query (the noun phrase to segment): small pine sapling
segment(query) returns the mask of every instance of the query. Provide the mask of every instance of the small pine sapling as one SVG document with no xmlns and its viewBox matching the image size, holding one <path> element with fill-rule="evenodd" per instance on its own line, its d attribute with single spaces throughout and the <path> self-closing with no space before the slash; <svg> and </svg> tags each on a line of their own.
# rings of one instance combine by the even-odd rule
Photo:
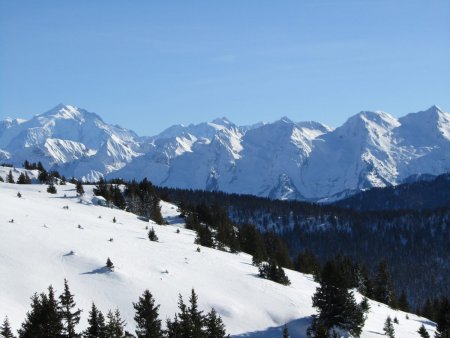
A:
<svg viewBox="0 0 450 338">
<path fill-rule="evenodd" d="M 383 330 L 385 335 L 389 337 L 390 338 L 395 338 L 395 332 L 394 327 L 391 320 L 390 316 L 388 316 L 384 324 Z"/>
<path fill-rule="evenodd" d="M 108 256 L 106 263 L 106 267 L 109 271 L 113 272 L 115 267 L 114 266 L 114 265 Z"/>
<path fill-rule="evenodd" d="M 153 227 L 149 230 L 148 235 L 148 237 L 150 241 L 158 241 L 158 238 L 155 231 Z"/>
</svg>

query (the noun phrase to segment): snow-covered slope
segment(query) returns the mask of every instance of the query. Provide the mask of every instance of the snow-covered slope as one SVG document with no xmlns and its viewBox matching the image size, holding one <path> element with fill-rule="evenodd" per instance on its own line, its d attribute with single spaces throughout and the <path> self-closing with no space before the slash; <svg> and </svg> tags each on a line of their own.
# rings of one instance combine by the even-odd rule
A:
<svg viewBox="0 0 450 338">
<path fill-rule="evenodd" d="M 178 292 L 187 298 L 192 287 L 199 294 L 200 308 L 206 311 L 213 307 L 219 312 L 226 324 L 228 332 L 237 337 L 281 337 L 281 326 L 287 323 L 292 337 L 305 337 L 305 330 L 315 312 L 311 305 L 311 297 L 317 285 L 310 276 L 287 270 L 292 285 L 284 286 L 258 277 L 256 268 L 251 265 L 251 257 L 245 254 L 232 254 L 203 247 L 198 253 L 194 244 L 195 233 L 184 228 L 175 206 L 162 202 L 162 212 L 170 224 L 162 226 L 141 221 L 134 214 L 93 204 L 92 187 L 85 186 L 86 193 L 81 199 L 76 195 L 74 185 L 57 186 L 58 191 L 56 195 L 47 194 L 45 186 L 0 183 L 0 317 L 8 315 L 14 328 L 18 328 L 29 306 L 29 297 L 35 292 L 43 291 L 51 284 L 61 292 L 64 277 L 68 279 L 79 307 L 88 309 L 93 300 L 102 311 L 119 308 L 127 323 L 127 330 L 134 330 L 132 302 L 147 288 L 152 292 L 157 302 L 161 304 L 160 315 L 162 319 L 172 317 L 177 310 Z M 403 338 L 419 337 L 417 330 L 423 322 L 431 334 L 435 326 L 425 319 L 410 314 L 408 320 L 405 313 L 392 310 L 381 304 L 370 302 L 371 308 L 362 337 L 371 338 L 380 337 L 386 315 L 398 318 L 399 324 L 395 326 L 396 335 Z M 160 242 L 151 242 L 147 239 L 145 226 L 154 226 Z M 117 268 L 113 272 L 106 272 L 102 269 L 109 256 Z M 0 176 L 4 177 L 9 172 L 9 168 L 0 167 Z M 83 311 L 81 328 L 86 325 L 87 311 Z M 12 171 L 17 178 L 20 171 Z M 176 228 L 181 228 L 180 233 L 176 233 Z M 19 191 L 23 197 L 16 197 Z M 113 223 L 114 216 L 118 222 Z"/>
<path fill-rule="evenodd" d="M 365 111 L 351 117 L 340 127 L 333 129 L 316 122 L 294 122 L 285 117 L 272 123 L 262 123 L 251 126 L 237 126 L 225 118 L 190 126 L 176 125 L 153 137 L 141 138 L 131 131 L 104 123 L 97 115 L 72 106 L 59 105 L 50 111 L 29 120 L 7 119 L 0 124 L 0 160 L 19 165 L 26 159 L 32 162 L 41 160 L 46 166 L 52 166 L 66 176 L 75 176 L 94 181 L 102 176 L 135 179 L 149 178 L 154 184 L 172 187 L 217 190 L 233 193 L 245 193 L 274 198 L 331 201 L 341 199 L 360 190 L 399 184 L 409 176 L 421 174 L 438 175 L 450 171 L 450 115 L 435 106 L 421 112 L 409 114 L 397 119 L 386 113 Z"/>
</svg>

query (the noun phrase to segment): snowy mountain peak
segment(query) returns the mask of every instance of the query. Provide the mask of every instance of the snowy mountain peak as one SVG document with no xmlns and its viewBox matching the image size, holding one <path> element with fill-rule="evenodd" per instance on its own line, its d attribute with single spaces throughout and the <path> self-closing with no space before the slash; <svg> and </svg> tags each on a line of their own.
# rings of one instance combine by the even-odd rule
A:
<svg viewBox="0 0 450 338">
<path fill-rule="evenodd" d="M 393 127 L 398 126 L 398 121 L 392 116 L 382 111 L 361 111 L 361 112 L 350 118 L 349 121 L 353 119 L 361 121 L 366 125 L 369 124 L 376 124 L 380 126 L 387 127 Z"/>
<path fill-rule="evenodd" d="M 435 175 L 450 171 L 450 115 L 436 106 L 397 119 L 382 111 L 363 111 L 351 117 L 341 126 L 334 129 L 317 122 L 294 122 L 285 116 L 274 122 L 241 127 L 224 117 L 197 124 L 175 125 L 153 137 L 141 138 L 131 131 L 105 123 L 97 115 L 75 106 L 60 104 L 49 111 L 24 122 L 10 119 L 0 123 L 0 158 L 19 166 L 26 159 L 32 162 L 40 161 L 48 168 L 54 167 L 67 177 L 73 176 L 93 180 L 105 175 L 109 178 L 141 179 L 146 177 L 155 184 L 190 189 L 218 189 L 232 193 L 245 193 L 278 198 L 300 198 L 316 200 L 337 196 L 344 196 L 343 192 L 355 192 L 359 189 L 397 184 L 407 177 L 415 174 L 424 173 Z"/>
<path fill-rule="evenodd" d="M 71 120 L 75 120 L 83 122 L 87 119 L 91 119 L 98 120 L 104 122 L 99 115 L 93 113 L 72 105 L 59 104 L 47 112 L 37 115 L 39 117 L 43 117 L 52 119 Z"/>
<path fill-rule="evenodd" d="M 281 117 L 277 122 L 280 122 L 289 124 L 293 124 L 294 122 L 292 120 L 285 116 Z"/>
<path fill-rule="evenodd" d="M 300 122 L 296 123 L 297 127 L 303 129 L 311 130 L 312 131 L 316 131 L 316 133 L 324 134 L 332 131 L 334 129 L 333 128 L 318 122 L 312 121 L 303 121 L 305 122 Z"/>
<path fill-rule="evenodd" d="M 212 121 L 213 124 L 224 126 L 234 126 L 234 122 L 233 124 L 229 119 L 225 117 L 220 117 L 222 118 L 217 118 Z"/>
</svg>

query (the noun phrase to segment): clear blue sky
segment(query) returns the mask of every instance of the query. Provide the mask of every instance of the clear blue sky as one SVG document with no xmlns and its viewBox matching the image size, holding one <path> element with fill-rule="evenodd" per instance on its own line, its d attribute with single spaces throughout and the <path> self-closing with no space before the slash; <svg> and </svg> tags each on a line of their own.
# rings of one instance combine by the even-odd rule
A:
<svg viewBox="0 0 450 338">
<path fill-rule="evenodd" d="M 140 134 L 152 135 L 173 124 L 205 121 L 220 116 L 226 116 L 238 124 L 275 120 L 285 115 L 296 121 L 315 120 L 336 126 L 361 110 L 384 110 L 396 116 L 423 109 L 435 104 L 450 111 L 450 0 L 386 0 L 206 1 L 96 1 L 0 0 L 0 116 L 27 117 L 46 111 L 59 103 L 73 104 L 98 113 L 108 122 L 116 123 L 135 130 Z"/>
</svg>

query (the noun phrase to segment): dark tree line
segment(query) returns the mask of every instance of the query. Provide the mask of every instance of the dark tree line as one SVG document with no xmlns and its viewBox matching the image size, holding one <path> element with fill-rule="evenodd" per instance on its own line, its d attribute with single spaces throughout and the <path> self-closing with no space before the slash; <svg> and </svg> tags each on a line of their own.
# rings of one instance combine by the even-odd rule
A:
<svg viewBox="0 0 450 338">
<path fill-rule="evenodd" d="M 80 319 L 81 310 L 77 308 L 73 295 L 70 291 L 67 281 L 65 279 L 63 293 L 57 298 L 51 285 L 45 293 L 32 295 L 30 308 L 23 323 L 18 331 L 18 338 L 129 338 L 133 337 L 142 338 L 179 338 L 183 337 L 210 338 L 222 338 L 227 337 L 225 326 L 221 318 L 214 309 L 204 314 L 198 307 L 198 297 L 193 289 L 187 306 L 179 295 L 179 312 L 175 314 L 173 320 L 168 319 L 166 323 L 167 329 L 163 330 L 159 316 L 159 305 L 156 305 L 152 294 L 147 289 L 133 306 L 135 311 L 134 321 L 136 325 L 135 336 L 125 330 L 126 323 L 123 319 L 118 309 L 113 311 L 109 310 L 105 316 L 93 302 L 88 315 L 88 327 L 80 333 L 77 329 Z M 0 334 L 7 338 L 15 338 L 7 317 L 0 327 Z"/>
<path fill-rule="evenodd" d="M 288 255 L 293 261 L 290 265 L 280 264 L 286 267 L 292 267 L 306 273 L 317 273 L 318 266 L 333 258 L 338 253 L 349 257 L 365 269 L 365 274 L 372 276 L 376 274 L 379 262 L 384 261 L 388 264 L 393 290 L 401 304 L 406 299 L 413 311 L 422 305 L 424 299 L 436 297 L 449 297 L 450 267 L 446 262 L 450 253 L 450 207 L 434 210 L 393 210 L 370 212 L 360 212 L 341 208 L 331 205 L 325 205 L 296 201 L 281 201 L 247 195 L 230 194 L 219 192 L 165 188 L 157 188 L 161 196 L 174 202 L 189 206 L 190 211 L 201 205 L 205 205 L 210 208 L 219 204 L 240 232 L 247 232 L 246 226 L 252 223 L 263 238 L 266 233 L 276 233 L 282 240 L 284 247 L 288 248 Z M 257 261 L 264 260 L 265 253 L 260 248 L 244 246 L 243 251 L 251 253 Z"/>
<path fill-rule="evenodd" d="M 146 219 L 150 219 L 159 224 L 165 223 L 162 217 L 159 203 L 160 199 L 153 186 L 146 178 L 139 183 L 135 181 L 128 182 L 121 180 L 113 180 L 108 182 L 101 178 L 94 188 L 94 192 L 97 196 L 101 196 L 117 207 L 136 214 Z"/>
</svg>

